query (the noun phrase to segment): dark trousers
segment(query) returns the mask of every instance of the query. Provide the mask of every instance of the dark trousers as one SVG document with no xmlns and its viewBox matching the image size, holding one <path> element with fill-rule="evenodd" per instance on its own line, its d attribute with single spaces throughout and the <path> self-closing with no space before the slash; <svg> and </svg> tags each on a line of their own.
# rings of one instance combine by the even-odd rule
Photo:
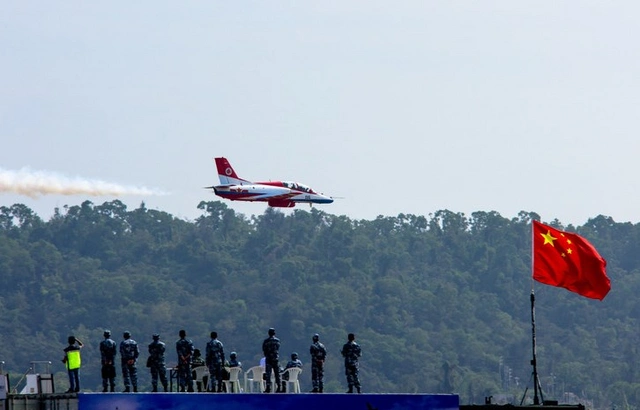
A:
<svg viewBox="0 0 640 410">
<path fill-rule="evenodd" d="M 222 391 L 223 382 L 223 367 L 222 363 L 213 363 L 208 366 L 209 371 L 210 375 L 211 391 L 215 392 L 218 391 Z"/>
<path fill-rule="evenodd" d="M 80 387 L 79 386 L 79 369 L 69 369 L 68 372 L 70 388 L 69 391 L 74 392 L 79 392 Z"/>
<path fill-rule="evenodd" d="M 101 370 L 101 372 L 103 389 L 105 392 L 110 385 L 111 391 L 115 391 L 115 380 L 116 372 L 114 364 L 103 364 Z"/>
<path fill-rule="evenodd" d="M 313 389 L 317 389 L 322 390 L 323 388 L 324 373 L 323 364 L 318 364 L 314 363 L 312 363 L 312 385 Z"/>
<path fill-rule="evenodd" d="M 359 391 L 360 387 L 359 374 L 358 364 L 345 364 L 345 372 L 349 389 L 356 387 Z"/>
<path fill-rule="evenodd" d="M 180 391 L 184 391 L 186 387 L 187 391 L 193 391 L 192 380 L 193 382 L 192 375 L 190 365 L 189 363 L 180 363 L 178 366 L 178 383 L 180 387 Z"/>
<path fill-rule="evenodd" d="M 153 392 L 157 392 L 158 377 L 160 380 L 162 385 L 165 392 L 167 391 L 168 385 L 166 373 L 166 367 L 163 365 L 155 365 L 150 367 L 150 371 L 151 375 Z"/>
<path fill-rule="evenodd" d="M 268 390 L 272 389 L 271 388 L 271 373 L 274 372 L 275 374 L 275 378 L 276 386 L 281 386 L 281 380 L 280 376 L 278 360 L 277 359 L 273 360 L 266 360 L 266 385 Z"/>
<path fill-rule="evenodd" d="M 121 361 L 122 367 L 122 373 L 123 381 L 125 389 L 129 389 L 131 385 L 137 391 L 137 368 L 135 362 L 132 364 L 128 364 L 126 360 Z"/>
</svg>

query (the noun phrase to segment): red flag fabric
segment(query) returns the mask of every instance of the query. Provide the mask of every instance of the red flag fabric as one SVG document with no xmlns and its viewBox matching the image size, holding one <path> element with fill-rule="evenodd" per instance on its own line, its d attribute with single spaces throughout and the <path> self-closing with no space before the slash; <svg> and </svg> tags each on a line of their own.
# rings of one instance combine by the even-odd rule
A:
<svg viewBox="0 0 640 410">
<path fill-rule="evenodd" d="M 562 231 L 543 224 L 537 221 L 533 221 L 533 277 L 536 281 L 553 286 L 561 287 L 589 298 L 602 300 L 611 289 L 610 280 L 606 274 L 606 261 L 600 256 L 595 248 L 584 238 L 576 234 Z"/>
</svg>

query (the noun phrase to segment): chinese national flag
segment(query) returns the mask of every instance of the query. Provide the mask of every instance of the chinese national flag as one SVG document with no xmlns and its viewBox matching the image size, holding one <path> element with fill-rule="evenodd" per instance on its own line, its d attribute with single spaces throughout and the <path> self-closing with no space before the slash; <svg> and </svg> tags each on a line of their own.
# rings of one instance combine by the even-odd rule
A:
<svg viewBox="0 0 640 410">
<path fill-rule="evenodd" d="M 533 221 L 533 278 L 539 282 L 553 286 L 561 287 L 589 298 L 602 300 L 610 290 L 610 281 L 606 274 L 606 262 L 586 239 L 576 234 L 562 231 L 543 224 L 537 221 Z"/>
</svg>

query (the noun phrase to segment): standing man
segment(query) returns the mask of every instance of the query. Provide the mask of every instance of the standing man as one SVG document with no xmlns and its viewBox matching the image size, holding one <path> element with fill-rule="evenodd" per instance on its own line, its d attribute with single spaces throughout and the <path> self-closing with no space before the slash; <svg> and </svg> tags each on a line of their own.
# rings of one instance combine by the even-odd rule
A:
<svg viewBox="0 0 640 410">
<path fill-rule="evenodd" d="M 166 374 L 165 359 L 165 343 L 160 340 L 160 335 L 156 333 L 152 335 L 153 341 L 148 346 L 149 357 L 147 362 L 147 366 L 150 370 L 152 382 L 152 392 L 158 392 L 158 379 L 159 377 L 165 393 L 168 391 L 168 386 Z"/>
<path fill-rule="evenodd" d="M 222 342 L 217 339 L 217 332 L 213 331 L 210 334 L 211 339 L 206 346 L 206 363 L 209 370 L 211 383 L 210 392 L 222 392 L 223 380 L 223 371 L 225 356 Z"/>
<path fill-rule="evenodd" d="M 348 342 L 344 344 L 341 353 L 345 361 L 345 372 L 348 385 L 348 389 L 347 393 L 353 393 L 353 387 L 356 387 L 357 393 L 361 393 L 361 388 L 358 376 L 359 366 L 359 358 L 361 355 L 361 348 L 355 341 L 355 335 L 352 333 L 348 333 Z"/>
<path fill-rule="evenodd" d="M 280 340 L 275 337 L 275 329 L 271 327 L 268 331 L 269 337 L 263 341 L 262 349 L 266 360 L 266 388 L 265 393 L 270 393 L 272 385 L 271 380 L 271 372 L 275 373 L 275 379 L 277 388 L 276 392 L 281 393 L 281 382 L 278 363 L 279 357 Z"/>
<path fill-rule="evenodd" d="M 191 368 L 191 357 L 194 352 L 194 347 L 192 341 L 186 338 L 186 330 L 180 330 L 179 335 L 180 339 L 176 343 L 176 350 L 178 358 L 178 380 L 180 388 L 179 392 L 185 392 L 185 386 L 188 392 L 193 392 Z"/>
<path fill-rule="evenodd" d="M 101 356 L 101 372 L 103 389 L 102 392 L 107 392 L 110 386 L 110 392 L 115 392 L 115 378 L 116 374 L 115 361 L 115 357 L 117 353 L 117 345 L 115 341 L 110 338 L 111 334 L 110 330 L 104 330 L 103 335 L 104 339 L 99 345 Z"/>
<path fill-rule="evenodd" d="M 67 393 L 76 393 L 80 391 L 79 382 L 79 369 L 81 366 L 81 361 L 80 350 L 83 346 L 82 342 L 74 336 L 68 336 L 68 345 L 64 350 L 65 355 L 62 361 L 66 366 L 68 373 L 70 387 L 67 391 Z"/>
<path fill-rule="evenodd" d="M 323 370 L 327 352 L 325 347 L 319 340 L 319 334 L 315 333 L 312 338 L 312 343 L 310 347 L 311 363 L 312 367 L 311 371 L 312 375 L 312 379 L 313 393 L 322 393 L 323 391 L 324 370 Z"/>
<path fill-rule="evenodd" d="M 139 349 L 136 341 L 131 338 L 131 334 L 128 330 L 123 333 L 124 340 L 120 344 L 121 364 L 123 381 L 125 388 L 124 392 L 131 392 L 131 386 L 133 386 L 133 392 L 137 392 L 137 370 L 136 363 L 139 356 Z"/>
</svg>

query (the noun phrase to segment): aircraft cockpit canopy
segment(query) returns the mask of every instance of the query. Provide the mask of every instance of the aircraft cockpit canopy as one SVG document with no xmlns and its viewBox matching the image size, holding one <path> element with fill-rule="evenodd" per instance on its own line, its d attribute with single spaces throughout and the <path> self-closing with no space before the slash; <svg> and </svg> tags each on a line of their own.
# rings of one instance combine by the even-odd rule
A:
<svg viewBox="0 0 640 410">
<path fill-rule="evenodd" d="M 312 189 L 309 187 L 305 185 L 294 182 L 283 182 L 283 185 L 288 188 L 298 190 L 309 193 L 314 193 Z"/>
</svg>

